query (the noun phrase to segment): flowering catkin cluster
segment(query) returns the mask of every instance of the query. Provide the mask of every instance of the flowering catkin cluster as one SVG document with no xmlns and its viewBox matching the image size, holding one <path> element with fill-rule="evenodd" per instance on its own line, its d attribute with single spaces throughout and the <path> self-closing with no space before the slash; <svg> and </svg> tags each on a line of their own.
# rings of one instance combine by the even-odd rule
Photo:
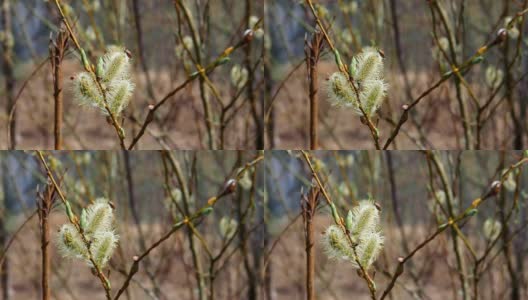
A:
<svg viewBox="0 0 528 300">
<path fill-rule="evenodd" d="M 350 70 L 351 82 L 348 75 L 340 71 L 332 74 L 329 79 L 327 89 L 329 100 L 333 105 L 352 108 L 357 114 L 362 115 L 359 104 L 361 103 L 361 107 L 369 117 L 373 116 L 382 104 L 387 92 L 387 85 L 383 78 L 383 58 L 379 52 L 373 48 L 365 48 L 362 52 L 354 57 L 350 66 Z"/>
<path fill-rule="evenodd" d="M 110 111 L 117 116 L 127 106 L 134 90 L 134 85 L 131 80 L 130 73 L 131 62 L 124 48 L 113 46 L 108 48 L 106 53 L 100 58 L 97 65 L 96 73 L 97 79 L 92 73 L 86 72 L 79 73 L 75 78 L 74 83 L 74 91 L 75 99 L 83 105 L 87 105 L 99 108 L 106 114 L 108 113 L 104 104 L 105 97 Z"/>
<path fill-rule="evenodd" d="M 379 225 L 380 216 L 378 210 L 372 201 L 368 200 L 364 200 L 356 207 L 348 213 L 346 220 L 346 226 L 348 233 L 345 233 L 338 225 L 330 225 L 325 232 L 323 241 L 327 254 L 330 258 L 340 259 L 350 261 L 355 268 L 360 268 L 359 263 L 363 269 L 367 270 L 377 258 L 383 247 L 384 239 L 380 232 Z M 345 236 L 349 233 L 349 237 Z"/>
<path fill-rule="evenodd" d="M 103 268 L 111 257 L 117 245 L 119 237 L 113 230 L 113 225 L 114 219 L 113 210 L 106 199 L 100 198 L 81 212 L 80 228 L 86 239 L 85 243 L 81 234 L 75 225 L 69 223 L 64 225 L 60 228 L 57 243 L 59 250 L 64 257 L 76 258 L 83 260 L 93 268 L 93 264 L 90 260 L 90 253 L 97 267 Z"/>
</svg>

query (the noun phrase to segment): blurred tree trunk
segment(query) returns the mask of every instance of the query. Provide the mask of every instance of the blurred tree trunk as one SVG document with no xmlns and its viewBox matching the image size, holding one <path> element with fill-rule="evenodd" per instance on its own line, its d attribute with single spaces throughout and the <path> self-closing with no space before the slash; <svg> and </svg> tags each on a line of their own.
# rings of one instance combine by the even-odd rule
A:
<svg viewBox="0 0 528 300">
<path fill-rule="evenodd" d="M 263 287 L 265 297 L 263 298 L 266 300 L 272 300 L 273 298 L 271 285 L 272 287 L 272 276 L 271 274 L 272 270 L 271 266 L 271 262 L 268 262 L 265 267 L 266 269 L 264 272 L 264 289 Z M 263 249 L 268 249 L 269 245 L 271 244 L 270 241 L 271 238 L 266 224 L 264 226 L 264 240 Z"/>
<path fill-rule="evenodd" d="M 528 81 L 525 77 L 519 85 L 519 106 L 520 104 L 519 120 L 521 120 L 521 127 L 519 137 L 515 136 L 520 140 L 516 140 L 516 146 L 519 146 L 514 149 L 523 149 L 523 135 L 525 132 L 526 126 L 525 122 L 526 118 L 527 105 L 528 97 Z M 521 43 L 521 74 L 526 74 L 528 71 L 528 47 L 527 43 Z M 528 27 L 528 22 L 525 22 L 523 30 L 527 33 Z"/>
<path fill-rule="evenodd" d="M 156 101 L 151 78 L 149 73 L 149 69 L 146 60 L 144 52 L 144 47 L 142 31 L 142 27 L 140 11 L 139 2 L 138 0 L 134 0 L 132 4 L 135 24 L 136 34 L 136 39 L 138 50 L 138 55 L 140 64 L 143 72 L 145 76 L 146 84 L 146 89 L 149 96 L 152 101 Z"/>
<path fill-rule="evenodd" d="M 401 45 L 401 40 L 398 14 L 397 11 L 397 5 L 396 0 L 390 0 L 390 9 L 393 27 L 395 50 L 398 63 L 398 66 L 403 77 L 406 95 L 408 99 L 413 99 L 411 89 L 407 72 L 407 68 L 405 63 L 402 44 Z"/>
<path fill-rule="evenodd" d="M 267 113 L 268 109 L 271 109 L 272 92 L 274 83 L 270 71 L 272 64 L 267 52 L 264 59 L 266 67 L 264 68 L 265 90 L 264 94 L 265 96 L 265 103 L 266 103 L 263 115 L 264 117 L 264 125 L 266 134 L 267 142 L 267 149 L 275 149 L 275 138 L 274 134 L 275 130 L 275 123 L 274 112 L 273 108 L 270 112 L 269 119 L 267 119 Z"/>
<path fill-rule="evenodd" d="M 248 74 L 247 85 L 247 95 L 249 102 L 251 106 L 251 110 L 255 124 L 256 133 L 255 140 L 255 149 L 264 149 L 264 134 L 262 117 L 263 105 L 262 107 L 263 101 L 257 101 L 254 89 L 255 75 L 252 69 L 252 65 L 253 63 L 251 58 L 252 52 L 252 45 L 250 41 L 245 47 L 245 53 L 244 64 Z M 245 16 L 246 20 L 246 28 L 249 28 L 250 23 L 250 19 L 252 15 L 252 4 L 253 0 L 246 0 Z"/>
<path fill-rule="evenodd" d="M 253 267 L 251 261 L 251 254 L 248 245 L 250 241 L 245 222 L 246 222 L 246 218 L 244 215 L 243 202 L 243 198 L 240 193 L 237 197 L 237 216 L 240 224 L 239 227 L 240 251 L 243 258 L 243 262 L 244 268 L 247 278 L 247 292 L 246 299 L 251 300 L 257 299 L 257 282 Z"/>
<path fill-rule="evenodd" d="M 518 275 L 514 266 L 515 262 L 513 260 L 511 240 L 512 233 L 509 227 L 508 220 L 506 217 L 506 202 L 504 192 L 502 192 L 500 199 L 500 206 L 499 214 L 503 228 L 502 241 L 503 239 L 503 246 L 502 250 L 506 263 L 506 268 L 510 278 L 510 285 L 511 291 L 510 300 L 520 300 L 520 284 L 519 280 Z"/>
<path fill-rule="evenodd" d="M 522 124 L 524 121 L 518 118 L 516 113 L 514 100 L 513 81 L 514 81 L 513 74 L 513 70 L 509 66 L 511 62 L 509 57 L 510 55 L 510 43 L 512 42 L 509 37 L 507 37 L 502 49 L 502 59 L 503 65 L 505 72 L 504 79 L 505 91 L 505 95 L 508 105 L 509 103 L 510 114 L 513 124 L 513 149 L 522 149 L 523 140 L 522 142 L 523 127 Z M 506 16 L 510 13 L 509 1 L 504 1 L 504 11 L 503 15 Z"/>
<path fill-rule="evenodd" d="M 14 39 L 12 33 L 10 0 L 1 0 L 1 11 L 2 29 L 4 34 L 4 38 L 2 42 L 2 51 L 3 53 L 1 57 L 4 76 L 5 83 L 6 107 L 6 113 L 8 123 L 9 121 L 9 116 L 14 104 L 14 91 L 15 81 L 13 67 L 13 49 Z M 10 148 L 16 148 L 16 115 L 13 113 L 12 124 L 9 131 L 10 135 L 8 142 Z"/>
<path fill-rule="evenodd" d="M 238 237 L 240 241 L 239 246 L 239 250 L 242 257 L 244 270 L 246 275 L 247 287 L 247 293 L 245 299 L 252 300 L 257 300 L 257 281 L 258 279 L 255 273 L 254 262 L 255 255 L 252 257 L 251 241 L 246 222 L 249 220 L 248 211 L 244 207 L 244 198 L 241 193 L 236 194 L 236 214 L 239 224 Z M 243 151 L 238 151 L 237 160 L 237 164 L 241 163 L 243 155 Z"/>
<path fill-rule="evenodd" d="M 7 254 L 1 267 L 1 278 L 0 278 L 2 286 L 2 299 L 7 300 L 9 299 L 9 260 Z M 5 224 L 5 210 L 0 218 L 0 246 L 4 250 L 7 240 L 7 232 Z"/>
<path fill-rule="evenodd" d="M 7 242 L 7 231 L 6 227 L 7 209 L 7 203 L 10 196 L 9 190 L 10 192 L 8 177 L 8 162 L 4 158 L 7 156 L 0 156 L 0 160 L 2 181 L 2 188 L 4 197 L 1 202 L 0 207 L 0 249 L 4 249 Z M 9 300 L 9 257 L 6 253 L 4 257 L 3 263 L 0 268 L 0 279 L 2 290 L 2 300 Z"/>
<path fill-rule="evenodd" d="M 263 74 L 264 78 L 264 98 L 263 121 L 263 129 L 265 133 L 265 144 L 266 148 L 271 149 L 275 149 L 275 141 L 274 137 L 275 127 L 274 111 L 272 110 L 270 111 L 269 120 L 267 115 L 268 109 L 271 109 L 271 104 L 273 87 L 275 84 L 272 77 L 271 71 L 273 67 L 272 62 L 273 64 L 271 49 L 266 48 L 266 43 L 264 43 L 264 54 L 263 56 L 264 70 Z M 264 29 L 267 33 L 271 30 L 270 21 L 272 14 L 268 12 L 265 16 L 267 21 L 264 24 Z M 271 39 L 271 35 L 267 38 Z"/>
<path fill-rule="evenodd" d="M 525 282 L 524 268 L 525 264 L 526 253 L 525 249 L 526 249 L 526 240 L 527 234 L 524 230 L 513 242 L 515 258 L 517 262 L 515 271 L 519 274 L 519 282 Z M 521 209 L 519 212 L 519 224 L 525 224 L 528 220 L 528 215 L 526 209 Z"/>
</svg>

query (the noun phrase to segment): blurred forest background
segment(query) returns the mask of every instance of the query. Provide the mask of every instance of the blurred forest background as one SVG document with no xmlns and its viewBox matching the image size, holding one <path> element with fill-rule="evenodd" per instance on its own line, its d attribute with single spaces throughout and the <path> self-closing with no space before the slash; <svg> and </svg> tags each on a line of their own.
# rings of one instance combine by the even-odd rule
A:
<svg viewBox="0 0 528 300">
<path fill-rule="evenodd" d="M 112 45 L 124 46 L 130 53 L 133 65 L 133 80 L 137 86 L 123 119 L 127 142 L 137 134 L 147 115 L 149 105 L 155 104 L 174 90 L 198 69 L 196 63 L 206 67 L 215 61 L 225 50 L 241 41 L 248 26 L 261 27 L 263 15 L 263 1 L 235 1 L 231 0 L 211 1 L 193 0 L 171 1 L 131 1 L 97 0 L 74 1 L 62 0 L 63 10 L 69 19 L 79 42 L 93 63 Z M 230 59 L 208 74 L 209 84 L 201 77 L 173 95 L 158 111 L 153 122 L 136 148 L 147 149 L 187 149 L 210 148 L 262 149 L 261 109 L 262 97 L 262 70 L 263 38 L 257 34 L 255 38 L 229 54 Z M 55 41 L 60 27 L 60 17 L 54 1 L 27 0 L 23 1 L 4 0 L 1 18 L 2 73 L 1 80 L 0 148 L 53 149 L 54 93 L 52 71 L 49 61 L 50 40 Z M 73 96 L 72 78 L 84 69 L 71 39 L 62 66 L 64 104 L 63 123 L 64 149 L 112 149 L 120 146 L 114 130 L 101 112 L 95 109 L 80 106 Z M 213 136 L 208 136 L 208 124 L 214 128 Z M 206 122 L 205 102 L 209 108 Z"/>
<path fill-rule="evenodd" d="M 366 47 L 373 46 L 383 50 L 385 58 L 385 78 L 389 85 L 387 98 L 374 122 L 379 128 L 382 142 L 388 138 L 403 112 L 402 105 L 410 103 L 436 83 L 454 65 L 459 66 L 474 55 L 478 49 L 494 40 L 499 29 L 507 27 L 509 21 L 519 13 L 525 13 L 526 1 L 465 0 L 411 1 L 384 0 L 344 1 L 319 0 L 312 1 L 344 63 L 348 65 L 352 57 Z M 483 56 L 483 60 L 461 73 L 465 82 L 451 78 L 430 93 L 413 109 L 391 148 L 404 149 L 522 149 L 526 144 L 526 115 L 528 58 L 527 53 L 526 22 L 521 18 L 511 24 L 505 41 L 490 48 Z M 268 67 L 270 82 L 267 88 L 266 118 L 268 147 L 274 149 L 306 149 L 310 144 L 309 128 L 310 114 L 307 66 L 303 61 L 305 57 L 305 40 L 311 40 L 315 22 L 312 13 L 304 1 L 269 0 L 266 9 L 267 27 L 270 34 Z M 337 70 L 334 57 L 325 41 L 324 47 L 317 67 L 318 81 L 319 115 L 318 126 L 321 149 L 372 149 L 373 145 L 369 131 L 352 110 L 332 107 L 327 100 L 326 81 Z M 469 141 L 463 124 L 468 124 Z M 445 58 L 440 48 L 447 52 Z"/>
<path fill-rule="evenodd" d="M 452 193 L 453 199 L 450 203 L 455 215 L 462 213 L 474 200 L 487 194 L 493 181 L 501 179 L 501 174 L 512 165 L 523 159 L 523 152 L 447 151 L 428 153 L 413 151 L 311 151 L 312 161 L 334 203 L 343 216 L 360 200 L 372 198 L 381 208 L 381 229 L 385 238 L 385 247 L 371 272 L 377 287 L 379 299 L 398 263 L 397 258 L 405 256 L 448 219 L 445 213 L 448 209 L 445 194 Z M 528 238 L 526 231 L 528 220 L 526 204 L 528 179 L 522 166 L 507 176 L 499 193 L 483 201 L 475 215 L 459 224 L 464 237 L 448 230 L 440 234 L 409 260 L 388 299 L 523 299 L 528 296 L 525 266 L 527 262 Z M 280 299 L 306 299 L 306 261 L 304 228 L 301 213 L 301 194 L 307 194 L 312 185 L 311 172 L 299 151 L 266 151 L 266 184 L 269 210 L 268 225 L 273 249 L 270 260 L 273 287 Z M 329 207 L 320 195 L 319 205 L 314 216 L 315 290 L 318 299 L 370 299 L 367 287 L 349 261 L 334 260 L 327 257 L 323 243 L 323 231 L 334 222 Z M 491 240 L 487 235 L 484 224 L 488 219 L 500 222 L 502 227 Z M 435 165 L 435 160 L 442 168 L 448 186 L 443 185 L 442 177 Z M 462 242 L 463 237 L 472 249 Z M 455 242 L 459 251 L 454 251 Z M 474 250 L 478 259 L 472 256 Z"/>
<path fill-rule="evenodd" d="M 254 299 L 264 284 L 262 277 L 263 191 L 262 187 L 263 174 L 258 153 L 229 151 L 173 152 L 90 152 L 77 151 L 73 152 L 43 152 L 43 156 L 75 213 L 79 216 L 82 209 L 100 197 L 108 198 L 113 205 L 116 218 L 115 230 L 119 237 L 119 243 L 105 272 L 112 283 L 112 291 L 116 292 L 123 283 L 135 255 L 139 255 L 169 231 L 185 217 L 177 208 L 185 207 L 185 215 L 190 216 L 205 206 L 214 203 L 212 212 L 194 222 L 194 232 L 187 227 L 177 230 L 151 252 L 139 265 L 139 270 L 121 299 L 213 299 Z M 41 299 L 41 234 L 37 206 L 49 183 L 43 166 L 36 152 L 4 152 L 0 153 L 2 187 L 1 192 L 0 237 L 2 269 L 0 276 L 2 299 Z M 51 259 L 49 285 L 53 299 L 104 299 L 104 289 L 86 264 L 79 260 L 60 257 L 56 241 L 60 225 L 69 222 L 60 199 L 55 199 L 49 214 L 51 240 L 48 246 Z M 182 193 L 189 193 L 187 200 Z"/>
<path fill-rule="evenodd" d="M 170 233 L 143 261 L 124 295 L 130 299 L 189 299 L 305 299 L 305 238 L 300 207 L 301 197 L 313 187 L 310 170 L 300 152 L 275 150 L 264 152 L 225 151 L 125 152 L 41 152 L 44 160 L 76 214 L 98 197 L 107 197 L 115 206 L 116 232 L 120 237 L 119 244 L 105 272 L 111 281 L 114 294 L 121 286 L 135 257 Z M 385 246 L 371 272 L 380 296 L 398 264 L 398 257 L 406 256 L 450 218 L 463 214 L 479 198 L 484 199 L 474 211 L 458 223 L 460 233 L 449 227 L 417 251 L 407 264 L 390 295 L 393 299 L 521 299 L 527 296 L 526 265 L 528 218 L 526 204 L 528 192 L 524 165 L 528 160 L 524 152 L 460 151 L 422 152 L 418 151 L 389 152 L 363 151 L 314 151 L 308 153 L 331 198 L 343 216 L 362 199 L 374 199 L 381 210 L 381 229 L 385 238 Z M 4 299 L 33 298 L 40 296 L 41 266 L 41 224 L 39 214 L 43 196 L 52 185 L 37 152 L 5 152 L 0 155 L 2 183 L 0 225 L 0 237 L 2 270 L 0 280 Z M 322 244 L 322 234 L 333 221 L 328 206 L 321 198 L 314 214 L 315 291 L 320 299 L 368 298 L 368 289 L 351 264 L 328 259 Z M 87 265 L 77 260 L 62 258 L 56 248 L 57 231 L 68 219 L 59 197 L 55 197 L 49 214 L 51 270 L 49 283 L 53 297 L 61 299 L 87 299 L 104 296 L 104 290 Z M 213 211 L 196 219 L 192 228 L 183 227 L 172 232 L 174 225 L 197 212 L 208 211 L 211 206 Z M 488 222 L 499 228 L 490 235 Z"/>
</svg>

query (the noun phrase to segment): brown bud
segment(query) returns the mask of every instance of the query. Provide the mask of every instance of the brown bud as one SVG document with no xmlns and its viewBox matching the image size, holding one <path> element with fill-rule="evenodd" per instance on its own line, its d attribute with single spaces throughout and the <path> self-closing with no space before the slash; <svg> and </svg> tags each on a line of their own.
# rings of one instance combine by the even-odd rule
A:
<svg viewBox="0 0 528 300">
<path fill-rule="evenodd" d="M 148 107 L 149 111 L 146 118 L 146 123 L 149 123 L 153 121 L 154 117 L 154 107 L 153 105 L 149 105 Z"/>
<path fill-rule="evenodd" d="M 499 193 L 502 186 L 501 182 L 499 181 L 495 181 L 490 185 L 490 189 L 486 195 L 485 198 L 497 195 Z"/>
<path fill-rule="evenodd" d="M 243 37 L 244 35 L 244 41 L 247 43 L 251 42 L 254 36 L 254 31 L 252 29 L 249 29 L 245 30 Z"/>
<path fill-rule="evenodd" d="M 235 179 L 228 179 L 224 185 L 224 190 L 222 194 L 223 195 L 225 195 L 233 193 L 236 189 L 237 183 Z"/>
<path fill-rule="evenodd" d="M 402 106 L 403 112 L 402 117 L 401 117 L 403 122 L 406 122 L 408 119 L 409 106 L 406 104 Z"/>
<path fill-rule="evenodd" d="M 404 263 L 403 265 L 404 260 L 403 257 L 398 257 L 398 261 L 399 263 L 395 273 L 397 274 L 395 275 L 399 275 L 398 276 L 402 274 L 404 270 Z"/>
<path fill-rule="evenodd" d="M 496 39 L 492 42 L 492 46 L 493 45 L 501 43 L 506 40 L 507 36 L 507 30 L 504 28 L 498 29 Z"/>
</svg>

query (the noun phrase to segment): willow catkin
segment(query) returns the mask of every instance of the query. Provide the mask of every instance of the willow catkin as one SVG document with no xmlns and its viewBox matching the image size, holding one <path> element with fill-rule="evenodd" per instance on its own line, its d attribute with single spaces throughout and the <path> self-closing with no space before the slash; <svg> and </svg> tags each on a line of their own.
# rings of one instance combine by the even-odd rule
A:
<svg viewBox="0 0 528 300">
<path fill-rule="evenodd" d="M 383 72 L 383 58 L 376 49 L 368 47 L 370 48 L 366 48 L 360 53 L 353 58 L 350 68 L 352 77 L 357 81 L 362 82 L 367 80 L 371 80 L 380 79 Z"/>
<path fill-rule="evenodd" d="M 341 72 L 334 72 L 330 77 L 327 83 L 327 92 L 330 103 L 335 106 L 340 106 L 353 107 L 355 106 L 354 102 L 357 102 L 357 97 L 356 97 L 352 87 L 348 81 L 348 76 Z"/>
<path fill-rule="evenodd" d="M 383 78 L 383 58 L 379 52 L 373 48 L 365 48 L 363 51 L 354 57 L 350 66 L 350 77 L 346 74 L 340 71 L 333 73 L 330 77 L 327 84 L 327 91 L 329 102 L 335 106 L 341 106 L 351 108 L 359 115 L 363 115 L 362 108 L 366 115 L 370 117 L 374 115 L 382 105 L 386 95 L 388 87 Z"/>
<path fill-rule="evenodd" d="M 60 227 L 59 234 L 57 241 L 57 244 L 59 251 L 63 257 L 66 257 L 82 259 L 86 259 L 89 257 L 88 253 L 88 249 L 84 243 L 80 234 L 75 226 L 71 224 L 65 224 Z"/>
<path fill-rule="evenodd" d="M 231 83 L 235 86 L 240 89 L 241 88 L 245 85 L 248 79 L 248 69 L 244 68 L 239 65 L 234 65 L 231 70 L 230 75 L 231 79 Z"/>
<path fill-rule="evenodd" d="M 381 251 L 383 247 L 384 239 L 378 232 L 371 232 L 367 233 L 361 237 L 361 240 L 357 248 L 357 253 L 359 262 L 364 269 L 369 269 L 374 262 L 377 258 Z"/>
<path fill-rule="evenodd" d="M 379 211 L 371 200 L 363 200 L 353 209 L 348 212 L 345 222 L 346 233 L 338 225 L 330 225 L 324 233 L 323 244 L 327 254 L 331 258 L 335 258 L 350 261 L 353 267 L 367 269 L 373 264 L 382 250 L 384 243 L 384 239 L 379 229 L 380 227 L 379 222 L 380 220 Z"/>
<path fill-rule="evenodd" d="M 503 176 L 506 176 L 505 180 L 503 181 L 503 185 L 506 190 L 510 192 L 514 192 L 516 190 L 517 184 L 515 176 L 514 171 L 508 172 L 508 170 L 503 170 Z"/>
<path fill-rule="evenodd" d="M 222 217 L 222 218 L 219 223 L 219 228 L 221 236 L 225 239 L 231 239 L 236 232 L 238 224 L 238 223 L 235 219 L 228 217 Z"/>
<path fill-rule="evenodd" d="M 130 72 L 131 62 L 124 48 L 115 46 L 110 46 L 105 54 L 99 58 L 96 70 L 97 79 L 92 73 L 86 72 L 82 72 L 75 76 L 73 87 L 74 97 L 79 104 L 99 108 L 104 114 L 108 114 L 105 104 L 105 100 L 112 115 L 119 115 L 127 106 L 132 96 L 135 87 L 131 79 Z"/>
<path fill-rule="evenodd" d="M 483 232 L 486 239 L 491 241 L 496 239 L 499 235 L 501 232 L 502 228 L 502 224 L 497 220 L 491 219 L 493 218 L 489 218 L 484 222 L 483 227 Z"/>
<path fill-rule="evenodd" d="M 96 80 L 90 73 L 86 72 L 82 72 L 75 77 L 74 84 L 74 97 L 80 104 L 93 106 L 95 107 L 99 107 L 103 105 L 103 96 L 97 85 Z"/>
<path fill-rule="evenodd" d="M 491 65 L 487 67 L 485 74 L 486 84 L 490 87 L 495 89 L 498 88 L 501 83 L 503 79 L 504 74 L 502 70 L 499 69 L 492 65 Z"/>
<path fill-rule="evenodd" d="M 386 90 L 387 88 L 385 83 L 382 80 L 377 79 L 373 80 L 368 80 L 363 83 L 363 91 L 361 92 L 361 96 L 363 107 L 366 113 L 371 117 L 378 111 L 382 104 L 386 96 Z M 359 110 L 358 113 L 362 113 Z"/>
<path fill-rule="evenodd" d="M 100 198 L 82 212 L 81 217 L 81 226 L 86 234 L 89 236 L 101 232 L 110 231 L 112 227 L 113 219 L 113 210 L 106 199 Z"/>
<path fill-rule="evenodd" d="M 508 26 L 512 20 L 514 18 L 510 16 L 506 16 L 504 19 L 504 27 L 508 28 L 507 29 L 508 36 L 512 39 L 516 39 L 519 37 L 520 33 L 519 29 L 517 28 L 518 24 L 518 19 L 511 24 L 511 26 Z"/>
<path fill-rule="evenodd" d="M 124 49 L 119 47 L 112 47 L 103 56 L 99 58 L 97 69 L 97 75 L 101 78 L 103 82 L 108 84 L 115 80 L 120 80 L 129 78 L 130 60 Z"/>
<path fill-rule="evenodd" d="M 349 219 L 351 216 L 351 227 L 349 230 L 351 234 L 354 239 L 360 239 L 361 236 L 368 233 L 376 231 L 379 223 L 379 212 L 375 206 L 371 201 L 367 200 L 362 200 L 359 205 L 352 209 L 349 215 Z"/>
<path fill-rule="evenodd" d="M 108 95 L 111 100 L 109 103 L 110 110 L 115 114 L 119 114 L 128 104 L 131 98 L 134 89 L 134 85 L 128 80 L 118 80 L 110 87 Z"/>
<path fill-rule="evenodd" d="M 335 225 L 330 225 L 326 230 L 323 237 L 323 242 L 324 248 L 326 253 L 329 258 L 333 259 L 354 260 L 354 255 L 353 250 L 348 243 L 347 239 L 341 228 Z"/>
<path fill-rule="evenodd" d="M 80 221 L 80 230 L 74 224 L 64 224 L 59 231 L 59 235 L 57 241 L 57 246 L 63 257 L 77 258 L 82 260 L 90 266 L 94 266 L 93 264 L 100 268 L 104 267 L 112 255 L 117 245 L 119 238 L 115 233 L 113 229 L 114 217 L 113 210 L 108 201 L 104 198 L 100 198 L 90 205 L 82 211 Z"/>
<path fill-rule="evenodd" d="M 99 268 L 103 268 L 105 266 L 112 255 L 117 245 L 118 240 L 118 236 L 112 231 L 106 231 L 97 233 L 94 237 L 94 240 L 90 246 L 90 250 L 93 256 L 93 259 L 95 263 Z"/>
</svg>

